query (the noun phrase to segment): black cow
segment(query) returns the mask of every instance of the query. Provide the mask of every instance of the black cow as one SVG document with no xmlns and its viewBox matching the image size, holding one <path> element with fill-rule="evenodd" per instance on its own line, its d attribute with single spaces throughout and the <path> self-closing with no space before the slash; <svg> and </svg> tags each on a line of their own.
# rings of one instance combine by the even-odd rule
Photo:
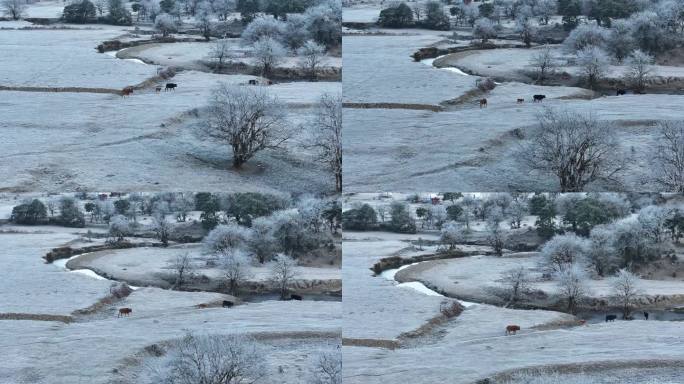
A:
<svg viewBox="0 0 684 384">
<path fill-rule="evenodd" d="M 175 83 L 167 83 L 165 87 L 165 91 L 171 90 L 175 90 L 176 87 L 177 89 L 177 84 Z"/>
<path fill-rule="evenodd" d="M 301 295 L 293 294 L 291 294 L 290 299 L 290 300 L 294 300 L 301 301 L 303 299 Z"/>
<path fill-rule="evenodd" d="M 615 321 L 617 317 L 617 315 L 606 315 L 605 320 L 607 322 Z"/>
<path fill-rule="evenodd" d="M 616 94 L 618 95 L 616 96 L 626 95 L 627 91 L 623 89 L 617 89 Z"/>
<path fill-rule="evenodd" d="M 234 303 L 232 301 L 224 300 L 222 303 L 222 307 L 225 308 L 230 308 L 234 306 Z"/>
<path fill-rule="evenodd" d="M 533 95 L 533 102 L 542 102 L 546 97 L 546 95 L 537 94 L 539 95 Z"/>
<path fill-rule="evenodd" d="M 649 318 L 649 313 L 645 311 L 643 313 L 645 320 L 648 320 Z"/>
</svg>

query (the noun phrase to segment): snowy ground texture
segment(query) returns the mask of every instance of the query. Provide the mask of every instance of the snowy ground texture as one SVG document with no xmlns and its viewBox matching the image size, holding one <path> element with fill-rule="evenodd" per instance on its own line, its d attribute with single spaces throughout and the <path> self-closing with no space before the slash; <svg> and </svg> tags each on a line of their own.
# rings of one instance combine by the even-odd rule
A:
<svg viewBox="0 0 684 384">
<path fill-rule="evenodd" d="M 156 288 L 140 288 L 123 300 L 106 305 L 91 313 L 72 315 L 73 322 L 18 320 L 0 320 L 0 384 L 30 383 L 53 384 L 92 383 L 97 384 L 128 383 L 129 375 L 137 372 L 151 356 L 143 352 L 145 347 L 180 338 L 188 332 L 203 334 L 246 334 L 256 337 L 268 351 L 266 361 L 268 376 L 263 383 L 300 383 L 310 370 L 313 359 L 319 351 L 338 344 L 341 331 L 341 303 L 324 301 L 266 301 L 258 303 L 243 303 L 232 308 L 211 307 L 199 309 L 197 304 L 218 302 L 231 297 L 217 293 L 168 291 Z M 66 271 L 58 265 L 44 263 L 41 256 L 50 249 L 77 240 L 79 230 L 50 227 L 28 227 L 3 226 L 0 236 L 3 245 L 0 260 L 3 266 L 0 281 L 0 314 L 19 313 L 29 315 L 70 315 L 75 310 L 88 307 L 109 293 L 109 281 Z M 117 318 L 117 308 L 130 307 L 134 311 L 129 317 Z"/>
<path fill-rule="evenodd" d="M 391 103 L 395 109 L 387 109 L 382 105 L 375 105 L 370 109 L 345 108 L 343 117 L 345 157 L 344 191 L 353 192 L 399 190 L 403 191 L 440 190 L 483 191 L 522 190 L 558 190 L 559 186 L 553 175 L 530 172 L 521 161 L 520 150 L 537 128 L 539 115 L 547 108 L 593 115 L 608 124 L 621 147 L 617 150 L 625 159 L 626 168 L 619 183 L 596 182 L 587 186 L 588 190 L 648 191 L 656 189 L 650 155 L 657 147 L 658 122 L 684 119 L 680 106 L 684 99 L 682 95 L 657 94 L 595 97 L 589 90 L 571 87 L 547 87 L 516 82 L 528 68 L 527 64 L 533 52 L 519 49 L 498 49 L 450 55 L 435 61 L 439 68 L 413 61 L 410 55 L 421 47 L 458 45 L 446 44 L 444 32 L 410 30 L 377 30 L 377 35 L 348 35 L 343 38 L 345 103 Z M 468 76 L 452 71 L 454 67 L 485 75 L 496 76 L 502 84 L 488 94 L 472 93 L 478 76 Z M 654 73 L 662 78 L 679 76 L 683 69 L 675 67 L 658 67 Z M 442 112 L 418 111 L 410 104 L 441 106 Z M 548 95 L 544 103 L 531 103 L 534 94 Z M 478 100 L 483 97 L 488 98 L 488 108 L 479 109 Z M 625 68 L 611 68 L 612 75 L 619 76 Z M 573 72 L 577 68 L 563 67 L 558 70 Z M 526 99 L 524 104 L 516 104 L 518 98 Z"/>
</svg>

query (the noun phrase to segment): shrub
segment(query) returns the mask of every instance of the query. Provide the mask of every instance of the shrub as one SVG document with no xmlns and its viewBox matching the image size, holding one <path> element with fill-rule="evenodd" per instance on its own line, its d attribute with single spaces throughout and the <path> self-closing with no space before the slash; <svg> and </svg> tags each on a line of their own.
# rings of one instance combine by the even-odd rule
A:
<svg viewBox="0 0 684 384">
<path fill-rule="evenodd" d="M 83 0 L 83 1 L 65 6 L 63 13 L 63 18 L 65 22 L 70 23 L 77 23 L 81 24 L 94 22 L 96 19 L 96 9 L 92 2 L 87 0 Z"/>
<path fill-rule="evenodd" d="M 25 203 L 14 207 L 10 217 L 10 221 L 17 224 L 28 225 L 34 225 L 45 224 L 47 221 L 47 210 L 44 204 L 39 199 L 34 199 L 29 203 Z"/>
</svg>

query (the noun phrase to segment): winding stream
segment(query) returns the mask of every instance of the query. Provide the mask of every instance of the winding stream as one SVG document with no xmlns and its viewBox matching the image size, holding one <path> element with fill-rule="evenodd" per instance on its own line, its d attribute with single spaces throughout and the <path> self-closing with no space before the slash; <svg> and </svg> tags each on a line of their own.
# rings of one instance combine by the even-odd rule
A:
<svg viewBox="0 0 684 384">
<path fill-rule="evenodd" d="M 438 68 L 433 65 L 434 61 L 447 55 L 443 55 L 435 58 L 421 60 L 420 62 L 424 64 L 439 70 L 443 70 L 458 74 L 458 75 L 467 76 L 472 76 L 468 74 L 455 67 L 448 67 Z"/>
</svg>

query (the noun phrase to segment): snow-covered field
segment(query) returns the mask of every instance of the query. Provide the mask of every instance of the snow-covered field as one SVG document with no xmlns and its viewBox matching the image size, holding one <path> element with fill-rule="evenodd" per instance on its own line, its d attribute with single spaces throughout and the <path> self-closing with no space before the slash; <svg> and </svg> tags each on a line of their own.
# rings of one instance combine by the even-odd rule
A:
<svg viewBox="0 0 684 384">
<path fill-rule="evenodd" d="M 266 377 L 264 383 L 299 383 L 302 377 L 309 375 L 315 358 L 321 349 L 332 348 L 338 344 L 341 331 L 341 302 L 323 301 L 265 301 L 257 303 L 243 303 L 232 308 L 213 307 L 200 309 L 197 304 L 217 302 L 231 297 L 217 293 L 168 291 L 156 288 L 140 288 L 124 299 L 104 306 L 90 314 L 73 314 L 74 322 L 67 324 L 54 321 L 0 320 L 0 357 L 0 384 L 13 384 L 26 382 L 51 384 L 94 383 L 130 383 L 130 375 L 137 373 L 153 357 L 142 350 L 146 347 L 183 337 L 186 333 L 227 335 L 242 334 L 254 336 L 266 351 Z M 87 308 L 108 294 L 111 282 L 67 271 L 55 264 L 44 264 L 42 257 L 49 249 L 78 241 L 81 230 L 47 226 L 26 227 L 4 225 L 1 229 L 0 240 L 3 245 L 0 258 L 3 267 L 0 282 L 0 314 L 17 313 L 28 315 L 56 315 L 69 316 L 74 310 Z M 130 307 L 134 311 L 129 317 L 117 318 L 117 308 Z"/>
<path fill-rule="evenodd" d="M 420 237 L 426 240 L 432 239 L 428 233 L 412 235 L 378 232 L 347 232 L 344 239 L 343 274 L 344 278 L 343 335 L 347 341 L 343 348 L 344 370 L 344 383 L 381 383 L 407 381 L 420 384 L 443 382 L 468 384 L 505 372 L 514 372 L 524 368 L 537 368 L 550 374 L 561 367 L 563 372 L 581 372 L 573 375 L 607 383 L 628 382 L 681 383 L 681 373 L 674 368 L 684 361 L 682 322 L 644 321 L 619 322 L 581 325 L 573 316 L 555 311 L 509 309 L 483 304 L 469 303 L 460 315 L 423 333 L 420 337 L 412 339 L 400 338 L 399 348 L 393 350 L 365 345 L 375 345 L 358 339 L 395 340 L 401 334 L 426 325 L 438 312 L 438 303 L 443 299 L 399 286 L 383 277 L 373 277 L 369 269 L 379 258 L 391 256 L 409 257 L 435 250 L 418 251 L 406 241 Z M 513 257 L 500 258 L 477 256 L 450 260 L 426 262 L 403 268 L 399 274 L 405 274 L 420 266 L 429 265 L 430 277 L 440 276 L 462 292 L 481 290 L 508 261 L 518 264 L 532 261 Z M 551 376 L 539 383 L 572 383 L 573 373 Z M 509 323 L 522 327 L 516 335 L 506 336 L 504 330 Z M 630 369 L 643 365 L 651 368 L 639 370 L 639 375 L 630 374 Z M 638 381 L 609 381 L 617 378 L 634 379 Z M 650 289 L 659 290 L 663 285 L 654 284 Z M 351 200 L 364 200 L 362 194 Z M 680 289 L 672 282 L 670 289 Z M 521 379 L 512 383 L 528 383 Z"/>
<path fill-rule="evenodd" d="M 102 41 L 112 39 L 125 33 L 121 28 L 108 27 L 81 27 L 85 29 L 71 29 L 5 30 L 0 35 L 0 50 L 4 53 L 0 58 L 0 86 L 69 87 L 100 88 L 120 89 L 129 85 L 135 85 L 156 74 L 156 66 L 139 64 L 129 61 L 119 60 L 108 55 L 98 53 L 96 48 Z"/>
<path fill-rule="evenodd" d="M 549 87 L 510 81 L 520 77 L 517 71 L 528 69 L 529 59 L 537 50 L 509 49 L 485 50 L 449 55 L 434 61 L 440 68 L 429 66 L 431 59 L 419 64 L 409 56 L 422 47 L 463 45 L 468 41 L 448 44 L 444 41 L 447 33 L 410 29 L 389 30 L 377 29 L 378 35 L 348 35 L 344 37 L 344 96 L 347 103 L 391 103 L 395 109 L 364 109 L 348 108 L 344 110 L 345 192 L 384 191 L 458 190 L 464 191 L 539 190 L 559 190 L 557 182 L 552 175 L 533 173 L 520 162 L 520 150 L 537 127 L 539 115 L 547 108 L 593 115 L 600 120 L 611 123 L 626 165 L 619 184 L 597 182 L 586 187 L 590 190 L 610 190 L 643 191 L 656 189 L 650 155 L 656 149 L 658 133 L 657 121 L 684 120 L 681 108 L 682 96 L 662 94 L 611 96 L 592 99 L 592 91 L 571 87 Z M 451 65 L 480 74 L 496 76 L 502 83 L 487 94 L 462 97 L 473 90 L 478 76 L 468 76 L 449 70 Z M 653 74 L 662 77 L 679 76 L 683 69 L 676 67 L 656 67 Z M 440 112 L 417 110 L 403 104 L 442 105 L 444 110 Z M 544 103 L 531 103 L 534 94 L 546 94 Z M 608 73 L 618 77 L 625 68 L 612 67 Z M 484 96 L 488 99 L 488 107 L 480 109 L 477 101 Z M 561 67 L 559 71 L 573 71 L 572 67 Z M 526 99 L 524 104 L 516 104 L 518 98 Z M 460 98 L 456 104 L 446 102 Z"/>
</svg>

